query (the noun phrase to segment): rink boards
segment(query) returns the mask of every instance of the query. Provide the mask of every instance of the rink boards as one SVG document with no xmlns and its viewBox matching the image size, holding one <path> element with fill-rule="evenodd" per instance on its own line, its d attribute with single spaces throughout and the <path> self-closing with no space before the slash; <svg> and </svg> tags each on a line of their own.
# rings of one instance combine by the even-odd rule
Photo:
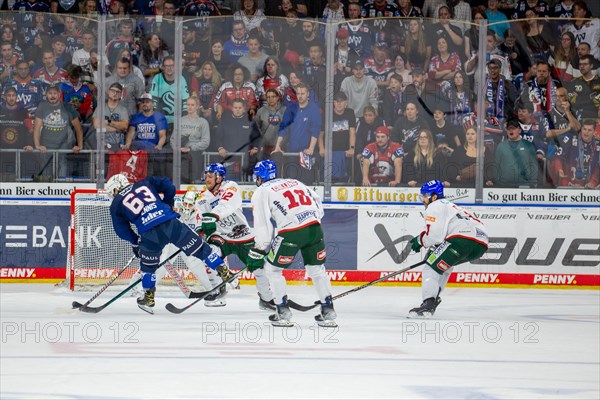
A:
<svg viewBox="0 0 600 400">
<path fill-rule="evenodd" d="M 481 259 L 457 267 L 449 280 L 452 285 L 483 287 L 515 287 L 600 288 L 600 207 L 588 204 L 565 207 L 570 197 L 583 193 L 588 196 L 598 191 L 575 192 L 571 191 L 533 192 L 535 194 L 558 199 L 557 204 L 521 204 L 514 206 L 499 204 L 472 205 L 474 192 L 464 189 L 452 193 L 460 204 L 486 225 L 490 239 L 490 249 Z M 333 198 L 338 201 L 327 205 L 323 224 L 327 246 L 327 269 L 333 284 L 352 285 L 377 279 L 386 274 L 416 263 L 426 254 L 411 254 L 409 240 L 423 229 L 423 206 L 417 203 L 415 189 L 376 189 L 334 188 Z M 69 212 L 68 201 L 63 196 L 51 197 L 27 192 L 28 196 L 6 196 L 6 191 L 0 199 L 0 249 L 0 282 L 57 282 L 64 279 L 67 255 Z M 420 267 L 393 277 L 382 285 L 420 285 Z M 298 256 L 290 269 L 285 271 L 287 279 L 298 284 L 309 283 Z M 97 271 L 93 269 L 79 272 L 104 283 L 117 269 L 116 265 L 114 270 Z M 499 203 L 506 197 L 522 199 L 523 192 L 495 191 L 500 194 Z M 239 261 L 230 257 L 233 270 L 240 267 Z M 242 276 L 244 280 L 252 281 L 252 274 L 245 272 Z M 250 208 L 244 210 L 252 225 Z M 386 197 L 399 204 L 385 203 Z M 248 187 L 247 192 L 251 195 L 252 188 Z"/>
</svg>

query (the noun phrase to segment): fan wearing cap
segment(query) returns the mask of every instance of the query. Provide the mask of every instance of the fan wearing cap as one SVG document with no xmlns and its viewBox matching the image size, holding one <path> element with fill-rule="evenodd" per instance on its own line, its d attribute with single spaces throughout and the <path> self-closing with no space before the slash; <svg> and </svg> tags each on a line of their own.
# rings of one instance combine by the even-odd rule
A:
<svg viewBox="0 0 600 400">
<path fill-rule="evenodd" d="M 339 87 L 343 79 L 351 75 L 352 69 L 352 65 L 361 60 L 357 52 L 349 46 L 349 33 L 348 28 L 340 27 L 336 34 L 337 44 L 334 51 L 334 58 L 335 62 L 334 77 L 335 87 Z"/>
<path fill-rule="evenodd" d="M 34 147 L 42 153 L 44 153 L 48 150 L 69 149 L 76 153 L 80 151 L 83 147 L 83 133 L 78 114 L 70 105 L 61 102 L 61 96 L 60 85 L 56 83 L 49 86 L 46 91 L 46 101 L 41 102 L 35 112 L 34 128 L 33 133 Z M 67 165 L 66 154 L 57 154 L 59 161 L 59 176 L 63 177 L 67 175 Z M 39 175 L 49 175 L 53 166 L 51 162 L 44 162 L 45 168 L 41 171 Z M 69 141 L 69 135 L 71 128 L 75 131 L 76 141 L 74 144 Z M 49 157 L 53 157 L 52 153 Z"/>
<path fill-rule="evenodd" d="M 402 163 L 404 156 L 404 150 L 401 144 L 394 142 L 390 140 L 390 131 L 386 126 L 381 126 L 377 128 L 375 136 L 375 142 L 369 143 L 364 149 L 362 153 L 362 182 L 363 186 L 370 186 L 374 185 L 381 186 L 396 186 L 401 182 L 402 170 Z"/>
<path fill-rule="evenodd" d="M 333 98 L 333 112 L 331 125 L 330 129 L 324 129 L 332 132 L 332 145 L 331 149 L 332 159 L 332 178 L 334 182 L 347 182 L 352 170 L 351 168 L 354 161 L 356 138 L 356 118 L 353 110 L 347 107 L 347 96 L 342 92 L 337 92 Z M 319 136 L 319 149 L 321 157 L 325 157 L 324 133 Z"/>
<path fill-rule="evenodd" d="M 531 142 L 522 139 L 521 132 L 521 125 L 517 119 L 510 119 L 507 124 L 507 139 L 498 144 L 495 154 L 497 179 L 495 181 L 499 187 L 536 187 L 538 176 L 538 165 L 535 148 Z"/>
<path fill-rule="evenodd" d="M 109 86 L 116 82 L 122 85 L 123 89 L 121 103 L 126 108 L 131 116 L 138 112 L 137 102 L 144 92 L 144 83 L 142 79 L 137 76 L 133 70 L 130 58 L 122 58 L 116 62 L 115 73 L 104 81 L 108 88 Z"/>
<path fill-rule="evenodd" d="M 487 63 L 488 75 L 486 81 L 486 89 L 485 94 L 489 107 L 485 113 L 500 119 L 504 119 L 512 115 L 514 110 L 514 105 L 517 97 L 516 90 L 512 82 L 501 75 L 502 62 L 499 59 L 493 58 Z"/>
<path fill-rule="evenodd" d="M 494 31 L 489 28 L 486 34 L 486 40 L 485 44 L 487 57 L 487 61 L 495 59 L 501 62 L 501 66 L 500 73 L 508 80 L 512 80 L 512 74 L 510 64 L 508 60 L 508 56 L 506 54 L 499 50 L 497 46 L 496 35 Z M 475 53 L 464 65 L 464 69 L 467 75 L 474 75 L 475 83 L 474 87 L 478 87 L 483 83 L 478 81 L 479 74 L 478 71 L 478 53 Z"/>
<path fill-rule="evenodd" d="M 128 129 L 130 117 L 128 110 L 121 103 L 121 99 L 123 87 L 120 83 L 114 82 L 109 87 L 106 105 L 104 108 L 104 118 L 100 118 L 98 108 L 94 111 L 93 122 L 95 130 L 104 129 L 105 133 L 105 141 L 107 149 L 112 152 L 120 151 L 120 146 L 125 143 L 125 137 Z M 101 126 L 101 120 L 105 122 Z"/>
<path fill-rule="evenodd" d="M 184 75 L 188 80 L 196 73 L 202 73 L 201 66 L 206 55 L 210 54 L 210 43 L 208 39 L 210 35 L 209 30 L 201 31 L 194 29 L 193 25 L 188 23 L 183 25 L 182 30 L 182 38 L 185 51 L 182 54 L 183 59 Z M 163 38 L 163 43 L 175 43 L 173 42 L 166 42 Z M 162 38 L 162 26 L 160 30 Z"/>
<path fill-rule="evenodd" d="M 131 117 L 125 144 L 122 148 L 126 149 L 154 151 L 161 151 L 166 142 L 166 136 L 167 124 L 166 117 L 161 113 L 154 110 L 152 95 L 148 93 L 144 93 L 140 99 L 141 103 L 140 107 L 141 111 Z"/>
</svg>

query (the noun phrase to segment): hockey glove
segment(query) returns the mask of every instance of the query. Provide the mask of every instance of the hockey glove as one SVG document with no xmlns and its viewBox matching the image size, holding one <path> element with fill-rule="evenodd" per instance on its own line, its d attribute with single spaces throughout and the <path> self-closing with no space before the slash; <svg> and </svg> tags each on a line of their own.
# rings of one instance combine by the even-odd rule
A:
<svg viewBox="0 0 600 400">
<path fill-rule="evenodd" d="M 219 218 L 216 214 L 208 213 L 204 213 L 203 215 L 202 213 L 202 218 L 201 222 L 202 222 L 201 228 L 205 235 L 209 236 L 217 230 L 216 222 L 220 219 Z"/>
<path fill-rule="evenodd" d="M 248 257 L 246 263 L 247 268 L 251 273 L 263 267 L 265 258 L 267 254 L 266 252 L 254 247 L 249 250 Z"/>
<path fill-rule="evenodd" d="M 137 258 L 141 258 L 140 248 L 138 244 L 133 244 L 132 246 L 132 250 L 135 257 Z"/>
<path fill-rule="evenodd" d="M 418 236 L 413 237 L 410 242 L 412 251 L 417 252 L 419 252 L 423 246 L 422 245 L 420 241 L 420 239 L 421 235 L 416 235 Z"/>
</svg>

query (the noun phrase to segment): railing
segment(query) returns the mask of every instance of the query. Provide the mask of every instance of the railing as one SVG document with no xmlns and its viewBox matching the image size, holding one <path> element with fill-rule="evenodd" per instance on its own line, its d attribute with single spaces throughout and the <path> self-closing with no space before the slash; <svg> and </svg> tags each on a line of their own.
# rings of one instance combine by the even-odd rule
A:
<svg viewBox="0 0 600 400">
<path fill-rule="evenodd" d="M 48 182 L 76 182 L 95 183 L 97 178 L 96 165 L 97 152 L 93 150 L 81 150 L 75 154 L 72 150 L 48 150 L 44 153 L 37 150 L 27 151 L 16 149 L 0 149 L 0 153 L 2 160 L 2 169 L 0 173 L 4 181 L 27 182 L 43 181 Z M 14 157 L 14 163 L 8 160 Z"/>
<path fill-rule="evenodd" d="M 481 195 L 485 186 L 484 167 L 487 158 L 483 151 L 484 142 L 495 140 L 486 129 L 494 118 L 499 122 L 497 135 L 502 139 L 507 116 L 496 109 L 516 105 L 494 101 L 473 103 L 474 98 L 489 99 L 487 60 L 494 56 L 485 46 L 488 27 L 502 37 L 501 24 L 489 24 L 484 20 L 478 24 L 461 21 L 449 21 L 459 32 L 464 44 L 446 43 L 461 58 L 461 66 L 452 69 L 466 71 L 464 78 L 472 84 L 466 88 L 467 108 L 457 109 L 454 78 L 437 76 L 439 38 L 433 39 L 440 21 L 427 19 L 380 18 L 361 21 L 372 28 L 373 36 L 364 36 L 362 44 L 354 35 L 350 39 L 351 48 L 358 52 L 360 61 L 367 65 L 366 73 L 379 83 L 378 92 L 387 94 L 388 75 L 396 71 L 404 78 L 403 87 L 416 76 L 399 67 L 400 62 L 412 69 L 423 68 L 433 86 L 416 100 L 406 90 L 393 106 L 385 95 L 368 101 L 387 119 L 379 123 L 397 127 L 406 122 L 406 106 L 412 101 L 416 103 L 419 118 L 427 121 L 431 131 L 436 131 L 433 110 L 437 107 L 446 113 L 446 123 L 455 126 L 464 144 L 465 130 L 461 112 L 470 115 L 477 132 L 476 178 L 473 185 L 478 191 L 477 201 L 481 201 Z M 139 16 L 116 19 L 102 15 L 97 18 L 69 15 L 61 18 L 74 18 L 79 28 L 94 34 L 94 45 L 101 49 L 94 95 L 98 116 L 107 114 L 107 89 L 116 78 L 113 69 L 120 56 L 119 48 L 129 47 L 131 66 L 142 70 L 144 91 L 152 91 L 152 79 L 161 73 L 155 69 L 163 59 L 149 60 L 144 57 L 148 35 L 158 34 L 168 53 L 174 56 L 174 88 L 187 86 L 187 90 L 153 92 L 154 108 L 167 116 L 169 141 L 157 156 L 166 161 L 157 161 L 150 155 L 158 169 L 149 171 L 171 177 L 176 184 L 201 181 L 203 167 L 211 162 L 223 160 L 216 151 L 216 144 L 226 132 L 219 131 L 216 104 L 205 104 L 202 91 L 198 93 L 204 110 L 211 107 L 212 113 L 208 116 L 211 145 L 201 152 L 202 165 L 198 165 L 197 153 L 186 156 L 180 150 L 187 140 L 183 135 L 188 97 L 196 88 L 194 79 L 200 79 L 205 58 L 184 47 L 189 41 L 188 32 L 193 31 L 196 39 L 202 43 L 230 40 L 233 21 L 232 17 L 167 17 Z M 361 185 L 361 169 L 356 157 L 352 158 L 345 175 L 333 152 L 342 150 L 334 138 L 339 130 L 333 110 L 335 92 L 343 89 L 341 74 L 347 78 L 352 76 L 352 66 L 348 62 L 343 69 L 337 63 L 335 50 L 339 45 L 338 32 L 347 25 L 310 20 L 315 32 L 322 40 L 321 54 L 327 62 L 312 61 L 300 51 L 301 35 L 294 35 L 293 19 L 267 17 L 264 24 L 252 31 L 252 37 L 259 37 L 263 52 L 278 61 L 280 70 L 288 79 L 294 74 L 310 86 L 310 101 L 318 105 L 318 121 L 325 150 L 324 158 L 319 156 L 319 148 L 315 148 L 315 167 L 307 173 L 298 160 L 298 149 L 283 146 L 286 153 L 275 155 L 282 175 L 305 179 L 307 183 L 324 185 L 326 199 L 330 198 L 332 185 Z M 101 188 L 107 177 L 105 135 L 98 135 L 97 144 L 91 139 L 95 130 L 87 126 L 85 150 L 74 156 L 69 150 L 49 150 L 46 156 L 11 149 L 2 143 L 3 172 L 0 181 L 28 181 L 32 180 L 96 182 Z M 597 103 L 577 100 L 570 83 L 577 78 L 578 69 L 561 67 L 554 54 L 560 45 L 558 36 L 571 21 L 545 18 L 538 20 L 551 34 L 543 38 L 552 41 L 545 48 L 529 36 L 531 20 L 509 20 L 505 22 L 511 36 L 522 49 L 517 58 L 511 53 L 501 71 L 510 80 L 519 83 L 522 75 L 531 73 L 527 67 L 536 57 L 551 58 L 552 71 L 568 89 L 573 108 L 581 118 L 598 118 Z M 49 35 L 56 38 L 60 34 L 51 30 L 65 23 L 55 14 L 9 13 L 14 19 L 15 50 L 35 68 L 41 67 L 41 47 L 36 51 L 34 23 L 46 24 Z M 245 182 L 251 181 L 251 159 L 246 148 L 226 160 L 230 177 Z M 410 25 L 418 24 L 418 33 L 425 35 L 426 50 L 411 48 L 409 39 Z M 127 86 L 120 104 L 130 108 L 130 113 L 139 112 L 134 86 Z M 358 120 L 363 114 L 365 104 L 351 97 L 366 94 L 366 89 L 352 94 L 347 88 L 348 108 L 352 108 Z M 381 69 L 367 53 L 375 57 L 381 50 L 394 67 L 383 76 L 378 74 Z M 559 187 L 557 182 L 547 182 L 546 177 L 554 167 L 544 157 L 540 170 L 540 186 Z M 231 61 L 212 58 L 225 81 L 232 80 Z M 416 136 L 409 128 L 392 129 L 392 140 Z M 118 39 L 128 21 L 132 21 L 133 35 L 123 40 Z M 534 103 L 534 115 L 547 118 L 546 106 Z M 67 49 L 80 46 L 76 35 L 66 35 Z M 106 131 L 109 118 L 99 118 L 100 132 Z M 236 48 L 230 43 L 223 47 L 233 57 Z M 36 79 L 49 80 L 42 70 L 37 75 L 32 71 Z M 521 90 L 516 97 L 526 100 L 532 98 Z M 357 139 L 356 154 L 367 144 Z M 409 141 L 402 144 L 408 152 L 415 144 Z M 248 82 L 259 83 L 255 76 L 246 78 Z M 498 171 L 506 165 L 493 165 Z M 260 75 L 259 69 L 247 73 Z M 600 20 L 594 19 L 589 24 L 598 24 Z M 11 85 L 8 78 L 2 87 Z M 297 20 L 300 25 L 309 20 Z M 438 179 L 452 178 L 439 175 Z M 412 121 L 405 126 L 415 126 Z"/>
</svg>

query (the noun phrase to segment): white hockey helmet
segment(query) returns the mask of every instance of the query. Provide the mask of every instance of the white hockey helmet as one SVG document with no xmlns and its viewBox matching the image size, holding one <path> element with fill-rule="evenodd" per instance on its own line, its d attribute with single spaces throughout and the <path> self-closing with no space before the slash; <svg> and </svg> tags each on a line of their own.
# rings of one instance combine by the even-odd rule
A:
<svg viewBox="0 0 600 400">
<path fill-rule="evenodd" d="M 109 178 L 105 185 L 105 189 L 112 198 L 119 192 L 123 189 L 131 185 L 125 173 L 116 174 Z"/>
<path fill-rule="evenodd" d="M 186 218 L 192 215 L 195 209 L 196 201 L 198 197 L 198 193 L 193 190 L 188 190 L 182 198 L 182 208 L 181 212 Z"/>
</svg>

